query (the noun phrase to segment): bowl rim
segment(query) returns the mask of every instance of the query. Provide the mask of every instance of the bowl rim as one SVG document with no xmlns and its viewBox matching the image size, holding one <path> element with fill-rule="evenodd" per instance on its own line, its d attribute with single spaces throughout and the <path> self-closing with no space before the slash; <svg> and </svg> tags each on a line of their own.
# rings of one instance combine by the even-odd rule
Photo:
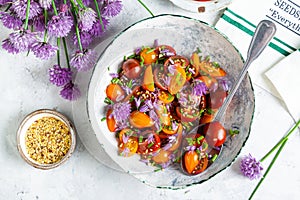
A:
<svg viewBox="0 0 300 200">
<path fill-rule="evenodd" d="M 76 129 L 72 122 L 64 115 L 61 113 L 55 110 L 49 109 L 38 109 L 26 115 L 22 121 L 21 122 L 17 131 L 17 147 L 18 151 L 23 159 L 24 160 L 30 165 L 34 167 L 39 169 L 46 170 L 55 168 L 59 166 L 68 160 L 68 159 L 73 153 L 75 149 L 76 143 Z M 47 117 L 53 117 L 60 120 L 67 125 L 68 128 L 71 135 L 71 141 L 70 148 L 64 157 L 57 162 L 49 164 L 41 164 L 37 162 L 34 162 L 33 159 L 30 159 L 28 154 L 26 153 L 22 147 L 21 140 L 21 136 L 23 131 L 27 131 L 25 130 L 24 129 L 28 122 L 29 124 L 29 120 L 38 115 L 43 115 L 44 113 L 46 118 Z M 43 117 L 43 116 L 39 117 L 36 118 L 39 119 Z"/>
</svg>

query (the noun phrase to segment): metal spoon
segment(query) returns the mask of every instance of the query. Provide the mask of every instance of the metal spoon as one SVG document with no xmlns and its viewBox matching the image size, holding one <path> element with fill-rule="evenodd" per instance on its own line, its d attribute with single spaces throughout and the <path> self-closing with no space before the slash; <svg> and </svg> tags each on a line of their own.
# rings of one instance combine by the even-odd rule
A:
<svg viewBox="0 0 300 200">
<path fill-rule="evenodd" d="M 274 23 L 268 20 L 262 20 L 258 25 L 253 36 L 248 50 L 246 62 L 244 64 L 240 73 L 232 87 L 228 95 L 213 120 L 213 122 L 220 122 L 223 117 L 225 113 L 227 108 L 236 92 L 245 76 L 250 65 L 262 52 L 269 43 L 275 34 L 276 30 L 276 27 Z M 190 174 L 186 172 L 183 165 L 184 159 L 181 159 L 181 168 L 183 172 L 189 175 L 197 175 L 195 174 Z M 190 133 L 192 133 L 198 130 L 204 124 L 200 125 L 199 125 L 193 129 Z"/>
</svg>

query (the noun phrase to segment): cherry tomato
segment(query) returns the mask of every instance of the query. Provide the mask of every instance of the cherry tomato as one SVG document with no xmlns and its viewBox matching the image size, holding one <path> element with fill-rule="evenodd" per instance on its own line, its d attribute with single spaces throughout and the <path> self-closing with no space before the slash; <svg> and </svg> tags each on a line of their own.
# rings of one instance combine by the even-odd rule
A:
<svg viewBox="0 0 300 200">
<path fill-rule="evenodd" d="M 154 124 L 153 120 L 146 114 L 142 112 L 136 111 L 135 111 L 131 113 L 129 117 L 129 121 L 132 126 L 136 128 L 147 128 L 153 126 Z"/>
<path fill-rule="evenodd" d="M 209 107 L 213 109 L 217 109 L 221 107 L 227 96 L 227 92 L 221 89 L 216 90 L 215 92 L 211 92 L 208 97 L 208 101 Z"/>
<path fill-rule="evenodd" d="M 201 124 L 205 124 L 213 121 L 214 117 L 214 115 L 212 114 L 210 114 L 206 112 L 201 116 L 200 123 Z"/>
<path fill-rule="evenodd" d="M 154 79 L 153 77 L 152 66 L 150 65 L 146 67 L 144 74 L 143 84 L 142 87 L 146 90 L 153 92 L 155 90 L 154 83 Z"/>
<path fill-rule="evenodd" d="M 125 93 L 123 89 L 122 89 L 120 85 L 111 83 L 111 84 L 108 85 L 106 89 L 106 93 L 107 97 L 113 101 L 114 102 L 118 102 L 124 99 L 125 97 Z"/>
<path fill-rule="evenodd" d="M 180 123 L 178 126 L 178 127 L 176 135 L 177 135 L 176 138 L 175 142 L 173 144 L 172 142 L 172 146 L 167 150 L 169 151 L 173 151 L 177 150 L 180 146 L 182 142 L 182 137 L 183 127 Z"/>
<path fill-rule="evenodd" d="M 114 132 L 115 132 L 117 127 L 116 126 L 116 122 L 114 118 L 111 114 L 112 113 L 112 109 L 110 109 L 107 111 L 106 118 L 107 126 L 109 130 L 109 131 Z"/>
<path fill-rule="evenodd" d="M 165 105 L 160 103 L 158 103 L 155 108 L 155 111 L 158 116 L 161 123 L 161 124 L 169 126 L 167 125 L 170 125 L 170 114 L 169 114 L 167 109 Z"/>
<path fill-rule="evenodd" d="M 140 53 L 141 60 L 144 61 L 144 64 L 150 64 L 155 63 L 158 58 L 158 56 L 155 50 L 155 49 L 148 48 L 144 48 Z"/>
<path fill-rule="evenodd" d="M 198 153 L 195 151 L 188 151 L 183 154 L 183 158 L 181 162 L 183 168 L 186 172 L 187 173 L 191 175 L 196 175 L 202 172 L 207 168 L 208 164 L 208 158 L 205 153 L 204 155 L 200 157 Z"/>
<path fill-rule="evenodd" d="M 169 72 L 168 69 L 168 68 L 170 65 L 174 65 L 180 67 L 184 69 L 188 67 L 190 63 L 188 59 L 182 56 L 176 55 L 177 56 L 173 56 L 167 59 L 164 64 L 164 69 L 167 74 Z"/>
<path fill-rule="evenodd" d="M 163 132 L 169 135 L 173 135 L 173 134 L 177 133 L 177 131 L 179 127 L 178 123 L 174 121 L 169 125 L 163 125 L 162 130 Z M 172 127 L 172 123 L 176 123 L 176 126 L 174 130 L 173 128 L 175 127 Z"/>
<path fill-rule="evenodd" d="M 161 71 L 158 67 L 154 69 L 154 79 L 155 85 L 159 88 L 163 90 L 167 90 L 167 85 L 165 81 L 167 77 L 166 76 L 163 71 L 162 69 Z"/>
<path fill-rule="evenodd" d="M 220 124 L 221 123 L 216 121 L 204 125 L 203 129 L 203 133 L 208 144 L 213 147 L 221 146 L 225 141 L 226 139 L 226 131 L 224 127 Z"/>
<path fill-rule="evenodd" d="M 146 135 L 146 138 L 141 141 L 143 142 L 139 142 L 138 148 L 138 152 L 142 154 L 151 154 L 155 152 L 159 149 L 160 149 L 161 143 L 160 137 L 156 134 L 154 133 L 150 133 L 153 137 L 151 141 L 149 141 L 149 135 Z"/>
<path fill-rule="evenodd" d="M 169 92 L 160 90 L 158 94 L 158 98 L 164 103 L 167 104 L 171 103 L 174 99 L 174 95 L 171 95 Z"/>
<path fill-rule="evenodd" d="M 214 77 L 221 77 L 226 76 L 226 72 L 220 67 L 214 66 L 211 61 L 207 61 L 203 60 L 205 61 L 201 61 L 199 67 L 199 71 L 201 75 L 208 75 Z"/>
<path fill-rule="evenodd" d="M 166 45 L 161 45 L 157 47 L 156 46 L 156 51 L 160 58 L 161 57 L 168 57 L 175 56 L 176 54 L 176 52 L 174 48 L 170 46 Z"/>
<path fill-rule="evenodd" d="M 140 75 L 142 71 L 142 67 L 141 67 L 139 62 L 135 59 L 127 59 L 127 60 L 123 62 L 122 67 L 124 75 L 130 79 L 134 79 L 138 77 L 140 76 L 138 75 Z"/>
<path fill-rule="evenodd" d="M 192 110 L 187 110 L 189 109 L 182 108 L 178 106 L 177 108 L 176 106 L 176 113 L 179 119 L 184 122 L 192 122 L 196 120 L 199 116 L 195 116 L 192 114 Z M 193 111 L 196 112 L 196 110 Z"/>
<path fill-rule="evenodd" d="M 118 147 L 119 147 L 119 151 L 122 156 L 127 157 L 134 155 L 137 152 L 138 148 L 138 142 L 136 137 L 127 135 L 127 134 L 131 132 L 133 130 L 127 129 L 123 129 L 119 134 L 119 139 L 120 141 Z M 124 133 L 126 137 L 128 137 L 126 141 L 124 139 Z"/>
<path fill-rule="evenodd" d="M 153 155 L 152 159 L 155 163 L 160 164 L 168 162 L 170 159 L 170 154 L 172 153 L 163 149 L 160 149 L 158 153 L 154 156 Z"/>
<path fill-rule="evenodd" d="M 180 91 L 184 85 L 186 81 L 186 74 L 183 68 L 179 67 L 180 66 L 175 66 L 175 68 L 174 73 L 168 78 L 170 78 L 170 82 L 168 86 L 168 91 L 173 95 Z"/>
<path fill-rule="evenodd" d="M 200 79 L 203 83 L 204 82 L 207 87 L 208 89 L 209 87 L 209 89 L 213 87 L 214 84 L 217 84 L 217 82 L 216 78 L 210 76 L 206 76 L 204 75 L 199 77 L 196 79 Z"/>
</svg>

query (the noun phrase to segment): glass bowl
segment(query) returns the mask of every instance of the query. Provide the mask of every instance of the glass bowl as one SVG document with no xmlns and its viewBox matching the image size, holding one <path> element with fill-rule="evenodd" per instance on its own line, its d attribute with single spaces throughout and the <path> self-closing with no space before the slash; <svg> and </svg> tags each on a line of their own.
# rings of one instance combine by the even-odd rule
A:
<svg viewBox="0 0 300 200">
<path fill-rule="evenodd" d="M 110 83 L 111 78 L 110 74 L 117 72 L 124 57 L 132 54 L 135 49 L 142 46 L 152 46 L 155 39 L 160 44 L 170 45 L 176 49 L 179 55 L 190 56 L 197 48 L 201 49 L 202 53 L 210 56 L 211 60 L 219 63 L 228 73 L 229 80 L 233 82 L 238 75 L 243 65 L 243 59 L 235 47 L 219 32 L 214 28 L 200 21 L 187 17 L 175 15 L 160 15 L 154 17 L 148 18 L 134 24 L 126 29 L 116 37 L 106 48 L 100 57 L 96 66 L 92 74 L 88 88 L 87 101 L 87 109 L 89 120 L 99 143 L 107 154 L 123 171 L 132 175 L 140 180 L 144 183 L 161 188 L 181 188 L 208 180 L 231 164 L 237 156 L 245 143 L 250 133 L 250 129 L 254 110 L 254 95 L 252 85 L 249 76 L 246 76 L 228 108 L 222 123 L 227 130 L 239 128 L 240 133 L 233 138 L 229 137 L 223 145 L 222 152 L 214 163 L 202 173 L 196 176 L 188 176 L 181 172 L 177 166 L 172 167 L 161 171 L 154 172 L 155 168 L 152 166 L 148 166 L 141 162 L 138 155 L 127 158 L 118 155 L 118 144 L 114 134 L 109 131 L 105 121 L 101 120 L 106 116 L 106 104 L 104 103 L 106 86 Z"/>
</svg>

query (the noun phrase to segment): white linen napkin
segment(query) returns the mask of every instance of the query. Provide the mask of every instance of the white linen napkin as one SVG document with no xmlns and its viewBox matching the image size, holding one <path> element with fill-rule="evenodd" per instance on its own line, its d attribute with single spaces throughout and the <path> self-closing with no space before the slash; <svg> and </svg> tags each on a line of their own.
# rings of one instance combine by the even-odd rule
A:
<svg viewBox="0 0 300 200">
<path fill-rule="evenodd" d="M 276 35 L 275 36 L 268 46 L 257 60 L 255 60 L 249 69 L 249 74 L 254 84 L 259 86 L 276 96 L 282 98 L 274 87 L 279 85 L 273 83 L 277 80 L 272 80 L 273 84 L 270 81 L 265 74 L 271 67 L 290 54 L 300 48 L 300 7 L 299 0 L 297 3 L 290 0 L 246 0 L 248 1 L 233 0 L 232 4 L 227 9 L 216 24 L 216 28 L 228 37 L 233 44 L 240 52 L 245 59 L 246 59 L 248 47 L 257 24 L 262 20 L 267 19 L 275 22 L 277 29 Z M 289 70 L 287 65 L 287 71 L 293 72 Z"/>
<path fill-rule="evenodd" d="M 266 75 L 270 80 L 273 84 L 280 95 L 290 113 L 296 121 L 300 119 L 300 76 L 299 78 L 300 72 L 300 50 L 294 52 L 282 60 L 268 71 L 267 70 Z"/>
</svg>

